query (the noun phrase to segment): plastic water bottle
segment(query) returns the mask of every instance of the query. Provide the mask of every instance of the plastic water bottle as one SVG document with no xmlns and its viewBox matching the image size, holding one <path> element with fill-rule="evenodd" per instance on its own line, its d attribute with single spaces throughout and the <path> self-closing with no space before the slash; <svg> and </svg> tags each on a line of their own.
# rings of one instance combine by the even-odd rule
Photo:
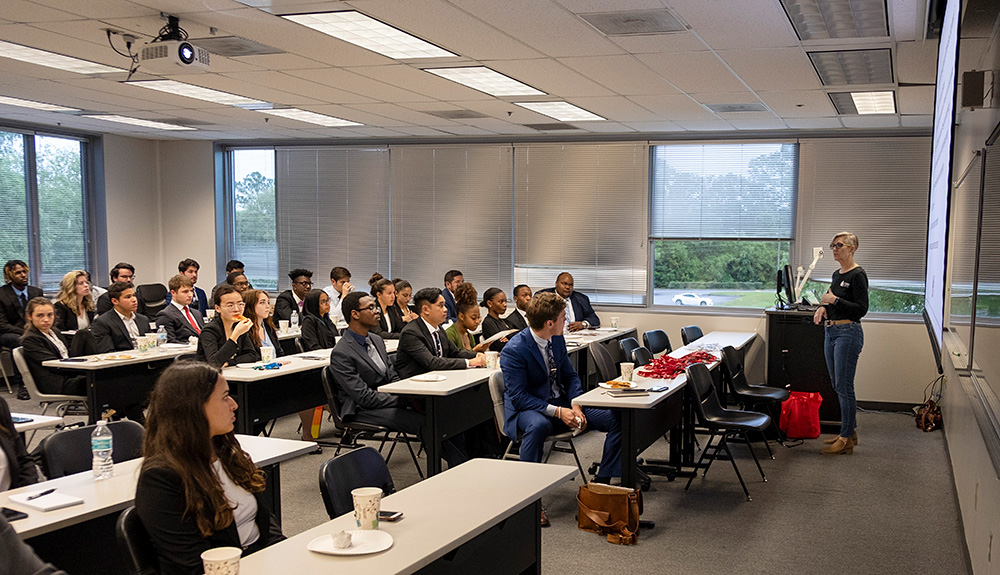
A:
<svg viewBox="0 0 1000 575">
<path fill-rule="evenodd" d="M 290 318 L 289 323 L 290 330 L 294 331 L 298 331 L 299 321 L 299 315 L 296 311 L 292 311 Z"/>
<path fill-rule="evenodd" d="M 105 420 L 99 420 L 91 436 L 91 440 L 93 457 L 93 473 L 96 480 L 111 478 L 114 473 L 114 463 L 112 458 L 113 446 L 113 442 L 112 433 Z"/>
<path fill-rule="evenodd" d="M 168 339 L 168 335 L 166 331 L 165 326 L 161 325 L 157 328 L 156 335 L 157 333 L 157 347 L 161 347 L 165 345 Z"/>
</svg>

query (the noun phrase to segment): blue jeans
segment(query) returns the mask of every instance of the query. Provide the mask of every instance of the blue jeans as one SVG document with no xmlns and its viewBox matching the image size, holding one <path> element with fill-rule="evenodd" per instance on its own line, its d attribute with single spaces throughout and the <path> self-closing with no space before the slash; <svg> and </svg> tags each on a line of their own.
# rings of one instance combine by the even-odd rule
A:
<svg viewBox="0 0 1000 575">
<path fill-rule="evenodd" d="M 864 342 L 863 330 L 860 323 L 851 323 L 825 327 L 825 357 L 833 388 L 838 396 L 841 413 L 841 437 L 852 437 L 855 431 L 857 405 L 854 387 L 854 380 L 858 361 Z"/>
<path fill-rule="evenodd" d="M 587 419 L 587 429 L 607 432 L 601 461 L 597 477 L 603 479 L 621 476 L 621 429 L 620 414 L 613 410 L 585 407 L 583 411 Z M 522 461 L 541 462 L 545 438 L 555 433 L 563 433 L 569 429 L 560 419 L 549 417 L 538 411 L 525 411 L 517 415 L 517 428 L 521 435 L 520 457 Z"/>
</svg>

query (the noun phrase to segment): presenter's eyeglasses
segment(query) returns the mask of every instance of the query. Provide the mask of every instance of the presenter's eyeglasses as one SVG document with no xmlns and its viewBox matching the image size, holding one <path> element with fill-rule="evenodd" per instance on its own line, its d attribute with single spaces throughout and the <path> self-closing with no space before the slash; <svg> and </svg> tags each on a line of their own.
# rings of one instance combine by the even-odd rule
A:
<svg viewBox="0 0 1000 575">
<path fill-rule="evenodd" d="M 844 248 L 846 244 L 845 244 L 841 242 L 836 242 L 838 243 L 831 243 L 829 247 L 832 249 L 840 249 Z"/>
</svg>

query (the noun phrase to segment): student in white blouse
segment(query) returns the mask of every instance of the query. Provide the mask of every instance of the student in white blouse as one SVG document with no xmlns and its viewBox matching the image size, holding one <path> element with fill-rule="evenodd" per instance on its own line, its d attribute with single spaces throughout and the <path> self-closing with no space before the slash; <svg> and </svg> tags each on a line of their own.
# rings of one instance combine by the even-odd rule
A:
<svg viewBox="0 0 1000 575">
<path fill-rule="evenodd" d="M 158 554 L 160 575 L 202 573 L 201 553 L 212 548 L 226 546 L 244 548 L 244 556 L 284 539 L 275 519 L 262 496 L 265 486 L 265 477 L 239 445 L 233 431 L 237 404 L 229 394 L 229 385 L 218 370 L 207 363 L 188 361 L 175 363 L 163 371 L 151 395 L 143 448 L 144 458 L 136 491 L 135 506 Z"/>
</svg>

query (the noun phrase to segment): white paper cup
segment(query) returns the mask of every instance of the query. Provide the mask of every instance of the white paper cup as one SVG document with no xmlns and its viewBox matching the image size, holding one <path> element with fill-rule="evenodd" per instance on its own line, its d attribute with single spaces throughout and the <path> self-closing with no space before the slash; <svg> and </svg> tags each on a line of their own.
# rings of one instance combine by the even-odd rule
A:
<svg viewBox="0 0 1000 575">
<path fill-rule="evenodd" d="M 280 333 L 284 334 L 288 333 L 289 329 L 289 320 L 280 320 L 278 321 Z"/>
<path fill-rule="evenodd" d="M 210 308 L 206 310 L 206 315 L 207 319 L 211 320 L 215 315 L 216 314 L 215 310 Z"/>
<path fill-rule="evenodd" d="M 260 348 L 261 360 L 265 363 L 269 363 L 273 361 L 274 357 L 275 348 L 268 346 L 263 346 Z"/>
<path fill-rule="evenodd" d="M 362 488 L 357 488 L 351 491 L 354 504 L 354 513 L 358 529 L 365 530 L 378 529 L 379 521 L 380 502 L 382 495 L 382 489 L 377 487 L 366 487 Z"/>
<path fill-rule="evenodd" d="M 620 362 L 621 376 L 621 380 L 624 381 L 631 382 L 633 379 L 634 363 L 630 362 Z"/>
<path fill-rule="evenodd" d="M 201 554 L 205 575 L 238 575 L 242 549 L 234 547 L 220 547 L 207 550 Z"/>
<path fill-rule="evenodd" d="M 490 369 L 495 369 L 499 368 L 499 359 L 500 353 L 493 351 L 488 351 L 485 353 L 486 361 L 486 367 Z"/>
<path fill-rule="evenodd" d="M 610 327 L 616 329 L 618 328 L 619 322 L 619 317 L 617 316 L 611 316 L 610 319 Z"/>
</svg>

